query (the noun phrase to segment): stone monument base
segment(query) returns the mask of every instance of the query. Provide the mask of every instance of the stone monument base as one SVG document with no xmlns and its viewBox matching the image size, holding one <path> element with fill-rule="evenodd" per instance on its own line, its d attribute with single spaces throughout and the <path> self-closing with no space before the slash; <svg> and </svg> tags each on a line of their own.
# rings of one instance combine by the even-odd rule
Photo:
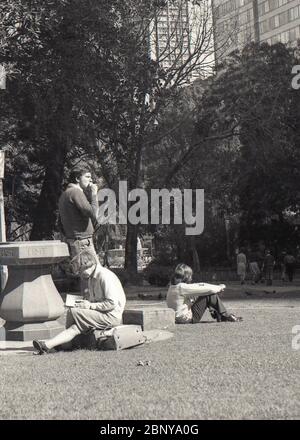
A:
<svg viewBox="0 0 300 440">
<path fill-rule="evenodd" d="M 9 266 L 7 283 L 4 289 L 0 294 L 0 316 L 5 322 L 1 337 L 5 334 L 5 341 L 31 341 L 35 339 L 49 339 L 64 330 L 64 325 L 57 320 L 64 312 L 64 303 L 53 282 L 51 271 L 53 265 L 62 261 L 69 256 L 68 244 L 53 240 L 44 241 L 14 242 L 0 243 L 0 264 Z"/>
<path fill-rule="evenodd" d="M 39 322 L 34 323 L 14 322 L 7 322 L 3 328 L 5 332 L 5 340 L 12 341 L 27 341 L 35 339 L 43 340 L 51 338 L 62 332 L 66 328 L 57 320 L 53 321 Z"/>
</svg>

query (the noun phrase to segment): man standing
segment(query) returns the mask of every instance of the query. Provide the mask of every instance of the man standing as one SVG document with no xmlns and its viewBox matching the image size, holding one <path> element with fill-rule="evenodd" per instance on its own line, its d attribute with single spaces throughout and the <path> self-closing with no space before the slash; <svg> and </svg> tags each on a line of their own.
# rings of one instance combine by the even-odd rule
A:
<svg viewBox="0 0 300 440">
<path fill-rule="evenodd" d="M 266 280 L 266 284 L 268 285 L 272 285 L 273 279 L 273 272 L 275 264 L 275 260 L 273 256 L 270 251 L 271 250 L 266 250 L 266 255 L 265 257 L 263 266 L 265 271 Z"/>
<path fill-rule="evenodd" d="M 88 249 L 98 259 L 94 246 L 93 241 L 94 225 L 98 225 L 97 217 L 98 205 L 97 194 L 98 190 L 97 185 L 93 184 L 90 170 L 86 167 L 76 167 L 71 172 L 68 186 L 59 199 L 59 209 L 60 219 L 65 238 L 69 248 L 71 258 L 73 258 L 83 250 Z M 87 286 L 82 281 L 81 286 L 81 293 L 83 294 Z"/>
</svg>

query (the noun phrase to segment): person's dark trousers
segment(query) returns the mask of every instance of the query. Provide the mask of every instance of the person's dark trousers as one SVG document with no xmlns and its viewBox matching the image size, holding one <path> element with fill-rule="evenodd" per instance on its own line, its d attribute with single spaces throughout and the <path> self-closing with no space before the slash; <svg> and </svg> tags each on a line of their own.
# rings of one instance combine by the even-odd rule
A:
<svg viewBox="0 0 300 440">
<path fill-rule="evenodd" d="M 294 274 L 294 267 L 295 266 L 286 264 L 286 273 L 288 276 L 290 282 L 294 281 L 293 280 Z"/>
<path fill-rule="evenodd" d="M 266 285 L 272 285 L 273 279 L 273 267 L 271 267 L 267 266 L 266 269 Z"/>
<path fill-rule="evenodd" d="M 222 302 L 217 294 L 214 294 L 203 297 L 198 297 L 198 298 L 192 306 L 191 308 L 193 316 L 193 323 L 199 323 L 207 307 L 209 307 L 217 311 L 217 313 L 221 315 L 227 313 L 226 309 Z"/>
</svg>

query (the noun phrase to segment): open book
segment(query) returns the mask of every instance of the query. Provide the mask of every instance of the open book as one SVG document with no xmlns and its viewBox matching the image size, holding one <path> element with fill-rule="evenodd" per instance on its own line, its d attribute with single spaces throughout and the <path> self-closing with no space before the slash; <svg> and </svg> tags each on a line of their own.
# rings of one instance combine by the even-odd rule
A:
<svg viewBox="0 0 300 440">
<path fill-rule="evenodd" d="M 82 297 L 84 296 L 78 295 L 67 294 L 66 299 L 65 305 L 68 307 L 75 307 L 75 302 L 78 301 L 85 299 Z"/>
</svg>

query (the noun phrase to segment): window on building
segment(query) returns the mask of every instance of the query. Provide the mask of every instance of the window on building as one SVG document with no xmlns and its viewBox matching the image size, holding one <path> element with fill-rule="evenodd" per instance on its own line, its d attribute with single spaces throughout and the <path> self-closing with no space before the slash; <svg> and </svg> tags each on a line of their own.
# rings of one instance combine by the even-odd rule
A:
<svg viewBox="0 0 300 440">
<path fill-rule="evenodd" d="M 289 41 L 295 41 L 297 39 L 296 34 L 296 28 L 294 28 L 290 30 L 289 33 Z"/>
<path fill-rule="evenodd" d="M 279 27 L 280 23 L 279 25 L 279 15 L 277 14 L 270 18 L 270 28 L 273 29 Z"/>
<path fill-rule="evenodd" d="M 240 13 L 240 17 L 239 21 L 241 25 L 243 25 L 247 22 L 247 18 L 246 13 L 242 13 L 241 15 Z"/>
<path fill-rule="evenodd" d="M 270 10 L 274 10 L 274 9 L 278 8 L 279 2 L 279 0 L 269 0 Z"/>
<path fill-rule="evenodd" d="M 269 30 L 269 24 L 268 20 L 265 20 L 260 23 L 259 22 L 260 32 L 262 34 L 267 33 Z"/>
<path fill-rule="evenodd" d="M 279 25 L 282 26 L 288 23 L 288 11 L 286 11 L 278 15 L 279 18 Z"/>
<path fill-rule="evenodd" d="M 285 44 L 286 43 L 288 43 L 289 39 L 289 31 L 285 31 L 287 32 L 282 32 L 280 35 L 280 41 Z"/>
<path fill-rule="evenodd" d="M 290 9 L 289 8 L 288 14 L 289 12 L 289 21 L 292 21 L 298 18 L 300 14 L 300 7 L 298 6 Z"/>
<path fill-rule="evenodd" d="M 280 7 L 288 3 L 290 1 L 288 0 L 278 0 L 278 7 Z"/>
<path fill-rule="evenodd" d="M 300 36 L 300 26 L 294 28 L 284 32 L 282 32 L 274 36 L 270 39 L 266 40 L 271 43 L 269 44 L 274 44 L 279 41 L 283 43 L 283 44 L 287 44 L 292 46 L 297 40 Z"/>
<path fill-rule="evenodd" d="M 258 14 L 259 16 L 264 15 L 265 11 L 265 3 L 262 3 L 258 5 Z"/>
</svg>

